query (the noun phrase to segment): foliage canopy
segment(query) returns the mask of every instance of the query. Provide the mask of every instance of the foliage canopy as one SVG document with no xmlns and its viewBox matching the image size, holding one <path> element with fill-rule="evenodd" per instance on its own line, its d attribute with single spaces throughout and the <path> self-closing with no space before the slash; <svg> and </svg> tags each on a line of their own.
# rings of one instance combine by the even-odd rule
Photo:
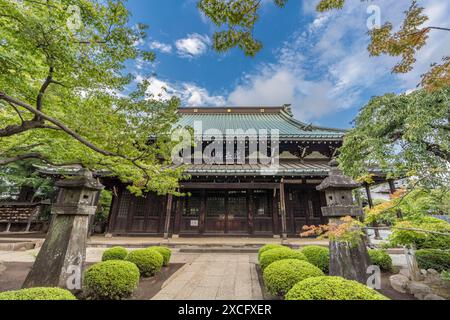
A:
<svg viewBox="0 0 450 320">
<path fill-rule="evenodd" d="M 0 166 L 26 159 L 37 159 L 44 163 L 57 165 L 76 164 L 95 170 L 106 170 L 126 182 L 132 182 L 134 191 L 153 190 L 163 193 L 175 190 L 180 171 L 162 170 L 168 161 L 172 147 L 169 137 L 172 125 L 177 119 L 176 110 L 179 104 L 179 100 L 157 101 L 147 91 L 148 82 L 137 83 L 134 75 L 125 72 L 126 64 L 133 60 L 152 61 L 155 54 L 140 49 L 137 44 L 145 38 L 147 26 L 143 25 L 129 26 L 129 14 L 123 1 L 62 0 L 36 1 L 22 1 L 0 0 Z M 149 138 L 158 135 L 157 140 L 149 144 Z"/>
</svg>

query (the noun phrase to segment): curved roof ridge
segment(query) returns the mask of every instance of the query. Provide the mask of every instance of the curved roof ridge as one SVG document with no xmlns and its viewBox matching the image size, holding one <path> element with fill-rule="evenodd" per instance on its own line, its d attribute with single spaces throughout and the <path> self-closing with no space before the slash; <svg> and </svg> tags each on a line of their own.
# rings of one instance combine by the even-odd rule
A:
<svg viewBox="0 0 450 320">
<path fill-rule="evenodd" d="M 294 124 L 301 126 L 302 131 L 303 130 L 307 130 L 309 128 L 319 130 L 329 131 L 343 133 L 348 131 L 349 130 L 336 128 L 317 126 L 312 124 L 308 124 L 294 118 L 294 116 L 290 114 L 285 114 L 287 113 L 283 110 L 280 114 L 285 117 L 286 120 L 291 122 Z"/>
</svg>

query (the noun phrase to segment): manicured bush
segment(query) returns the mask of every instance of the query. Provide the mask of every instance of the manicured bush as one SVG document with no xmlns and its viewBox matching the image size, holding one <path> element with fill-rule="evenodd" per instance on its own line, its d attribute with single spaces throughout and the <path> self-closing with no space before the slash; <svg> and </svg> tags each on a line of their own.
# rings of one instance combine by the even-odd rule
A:
<svg viewBox="0 0 450 320">
<path fill-rule="evenodd" d="M 271 263 L 264 271 L 263 276 L 264 282 L 269 293 L 273 295 L 283 296 L 297 283 L 307 278 L 313 277 L 324 276 L 324 273 L 317 267 L 308 262 L 294 259 L 285 259 Z"/>
<path fill-rule="evenodd" d="M 84 282 L 86 294 L 90 299 L 109 300 L 118 300 L 130 297 L 138 285 L 140 276 L 138 267 L 131 262 L 118 260 L 111 260 L 92 265 L 86 272 Z"/>
<path fill-rule="evenodd" d="M 102 256 L 102 261 L 117 260 L 125 260 L 128 254 L 128 252 L 125 248 L 121 247 L 112 247 L 112 248 L 105 250 Z"/>
<path fill-rule="evenodd" d="M 157 246 L 156 246 L 148 248 L 151 249 L 155 250 L 158 252 L 163 256 L 163 264 L 164 266 L 168 266 L 170 261 L 171 255 L 171 251 L 169 248 L 165 247 Z"/>
<path fill-rule="evenodd" d="M 379 266 L 382 271 L 391 271 L 392 269 L 392 260 L 388 253 L 386 251 L 382 250 L 378 250 L 372 249 L 374 250 L 368 250 L 369 256 L 371 261 L 373 265 L 375 265 Z"/>
<path fill-rule="evenodd" d="M 366 286 L 355 281 L 347 280 L 340 277 L 323 276 L 321 277 L 308 278 L 298 283 L 289 291 L 285 297 L 286 300 L 388 300 L 388 298 L 380 294 L 374 290 Z"/>
<path fill-rule="evenodd" d="M 267 267 L 272 263 L 279 260 L 288 259 L 307 260 L 307 259 L 304 254 L 299 251 L 290 249 L 290 248 L 285 247 L 283 248 L 277 248 L 269 250 L 266 251 L 261 254 L 260 263 L 262 270 L 263 270 Z"/>
<path fill-rule="evenodd" d="M 279 248 L 287 248 L 287 247 L 280 244 L 266 244 L 259 249 L 258 254 L 258 260 L 259 262 L 262 254 L 263 253 L 269 250 Z"/>
<path fill-rule="evenodd" d="M 139 269 L 141 276 L 145 277 L 149 277 L 154 275 L 161 270 L 164 261 L 163 257 L 160 253 L 155 250 L 151 249 L 141 249 L 130 252 L 127 257 L 126 260 L 131 262 L 135 264 Z"/>
<path fill-rule="evenodd" d="M 11 291 L 0 293 L 0 300 L 77 300 L 76 298 L 70 291 L 59 288 L 31 288 L 27 289 L 24 289 L 16 291 Z"/>
<path fill-rule="evenodd" d="M 300 250 L 306 257 L 308 261 L 309 262 L 319 268 L 324 272 L 327 273 L 329 272 L 330 256 L 329 249 L 324 247 L 316 246 L 306 246 Z"/>
<path fill-rule="evenodd" d="M 416 257 L 419 267 L 419 268 L 427 270 L 428 269 L 434 269 L 439 272 L 450 270 L 450 250 L 428 249 L 416 250 Z"/>
</svg>

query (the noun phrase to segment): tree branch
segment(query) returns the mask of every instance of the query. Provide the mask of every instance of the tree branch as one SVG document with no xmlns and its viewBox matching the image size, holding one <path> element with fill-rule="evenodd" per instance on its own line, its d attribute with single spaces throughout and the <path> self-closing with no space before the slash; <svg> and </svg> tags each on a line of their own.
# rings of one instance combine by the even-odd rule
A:
<svg viewBox="0 0 450 320">
<path fill-rule="evenodd" d="M 73 131 L 60 121 L 49 116 L 34 108 L 30 105 L 14 98 L 9 96 L 2 92 L 0 92 L 0 99 L 7 101 L 16 105 L 24 108 L 37 116 L 41 119 L 45 120 L 51 123 L 89 148 L 103 155 L 107 156 L 111 156 L 124 157 L 120 155 L 100 148 L 99 148 L 80 135 Z M 34 128 L 38 127 L 42 128 L 43 124 L 38 122 L 38 125 L 36 125 L 36 121 L 31 121 L 29 122 L 32 126 L 34 123 Z M 19 132 L 27 131 L 22 129 Z M 2 136 L 1 131 L 0 132 L 0 136 Z M 32 129 L 31 127 L 26 130 Z M 48 126 L 45 127 L 48 128 Z"/>
<path fill-rule="evenodd" d="M 32 121 L 25 121 L 20 125 L 11 125 L 6 127 L 2 129 L 0 129 L 0 137 L 8 137 L 13 135 L 22 133 L 32 129 L 53 129 L 56 127 L 51 127 L 47 125 L 40 121 L 30 120 Z"/>
<path fill-rule="evenodd" d="M 32 153 L 24 154 L 4 159 L 0 159 L 0 166 L 4 166 L 9 164 L 15 162 L 28 159 L 39 159 L 43 160 L 42 154 L 35 152 Z"/>
<path fill-rule="evenodd" d="M 51 83 L 52 83 L 54 68 L 53 66 L 50 66 L 48 75 L 46 79 L 42 85 L 39 91 L 36 102 L 36 107 L 38 111 L 41 111 L 42 109 L 42 102 L 45 92 Z M 40 119 L 38 115 L 36 115 L 34 120 L 39 121 Z"/>
<path fill-rule="evenodd" d="M 432 153 L 436 156 L 445 160 L 448 162 L 450 162 L 450 152 L 445 151 L 447 150 L 442 150 L 442 149 L 439 145 L 435 144 L 428 143 L 424 141 L 424 142 L 427 146 L 426 150 Z"/>
</svg>

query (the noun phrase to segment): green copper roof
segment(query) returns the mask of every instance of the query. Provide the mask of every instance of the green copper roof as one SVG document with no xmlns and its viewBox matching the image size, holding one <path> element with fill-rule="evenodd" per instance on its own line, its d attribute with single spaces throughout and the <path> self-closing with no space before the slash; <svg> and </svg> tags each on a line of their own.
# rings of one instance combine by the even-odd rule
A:
<svg viewBox="0 0 450 320">
<path fill-rule="evenodd" d="M 306 124 L 294 119 L 289 110 L 285 107 L 257 108 L 253 107 L 249 108 L 241 107 L 243 108 L 184 108 L 180 109 L 180 118 L 177 125 L 184 127 L 194 127 L 194 122 L 199 121 L 202 126 L 203 132 L 210 129 L 217 129 L 225 134 L 227 130 L 241 130 L 245 131 L 253 129 L 257 132 L 260 130 L 267 130 L 269 134 L 272 129 L 279 129 L 280 138 L 342 139 L 345 133 L 343 130 L 328 128 L 324 128 Z"/>
<path fill-rule="evenodd" d="M 186 166 L 186 173 L 191 175 L 198 176 L 254 176 L 312 176 L 327 177 L 330 168 L 328 165 L 327 161 L 312 161 L 308 162 L 292 161 L 282 161 L 275 170 L 268 165 L 257 164 L 249 165 L 251 164 L 217 165 L 210 165 L 206 164 L 196 165 L 192 164 Z M 172 166 L 175 168 L 178 166 Z"/>
</svg>

